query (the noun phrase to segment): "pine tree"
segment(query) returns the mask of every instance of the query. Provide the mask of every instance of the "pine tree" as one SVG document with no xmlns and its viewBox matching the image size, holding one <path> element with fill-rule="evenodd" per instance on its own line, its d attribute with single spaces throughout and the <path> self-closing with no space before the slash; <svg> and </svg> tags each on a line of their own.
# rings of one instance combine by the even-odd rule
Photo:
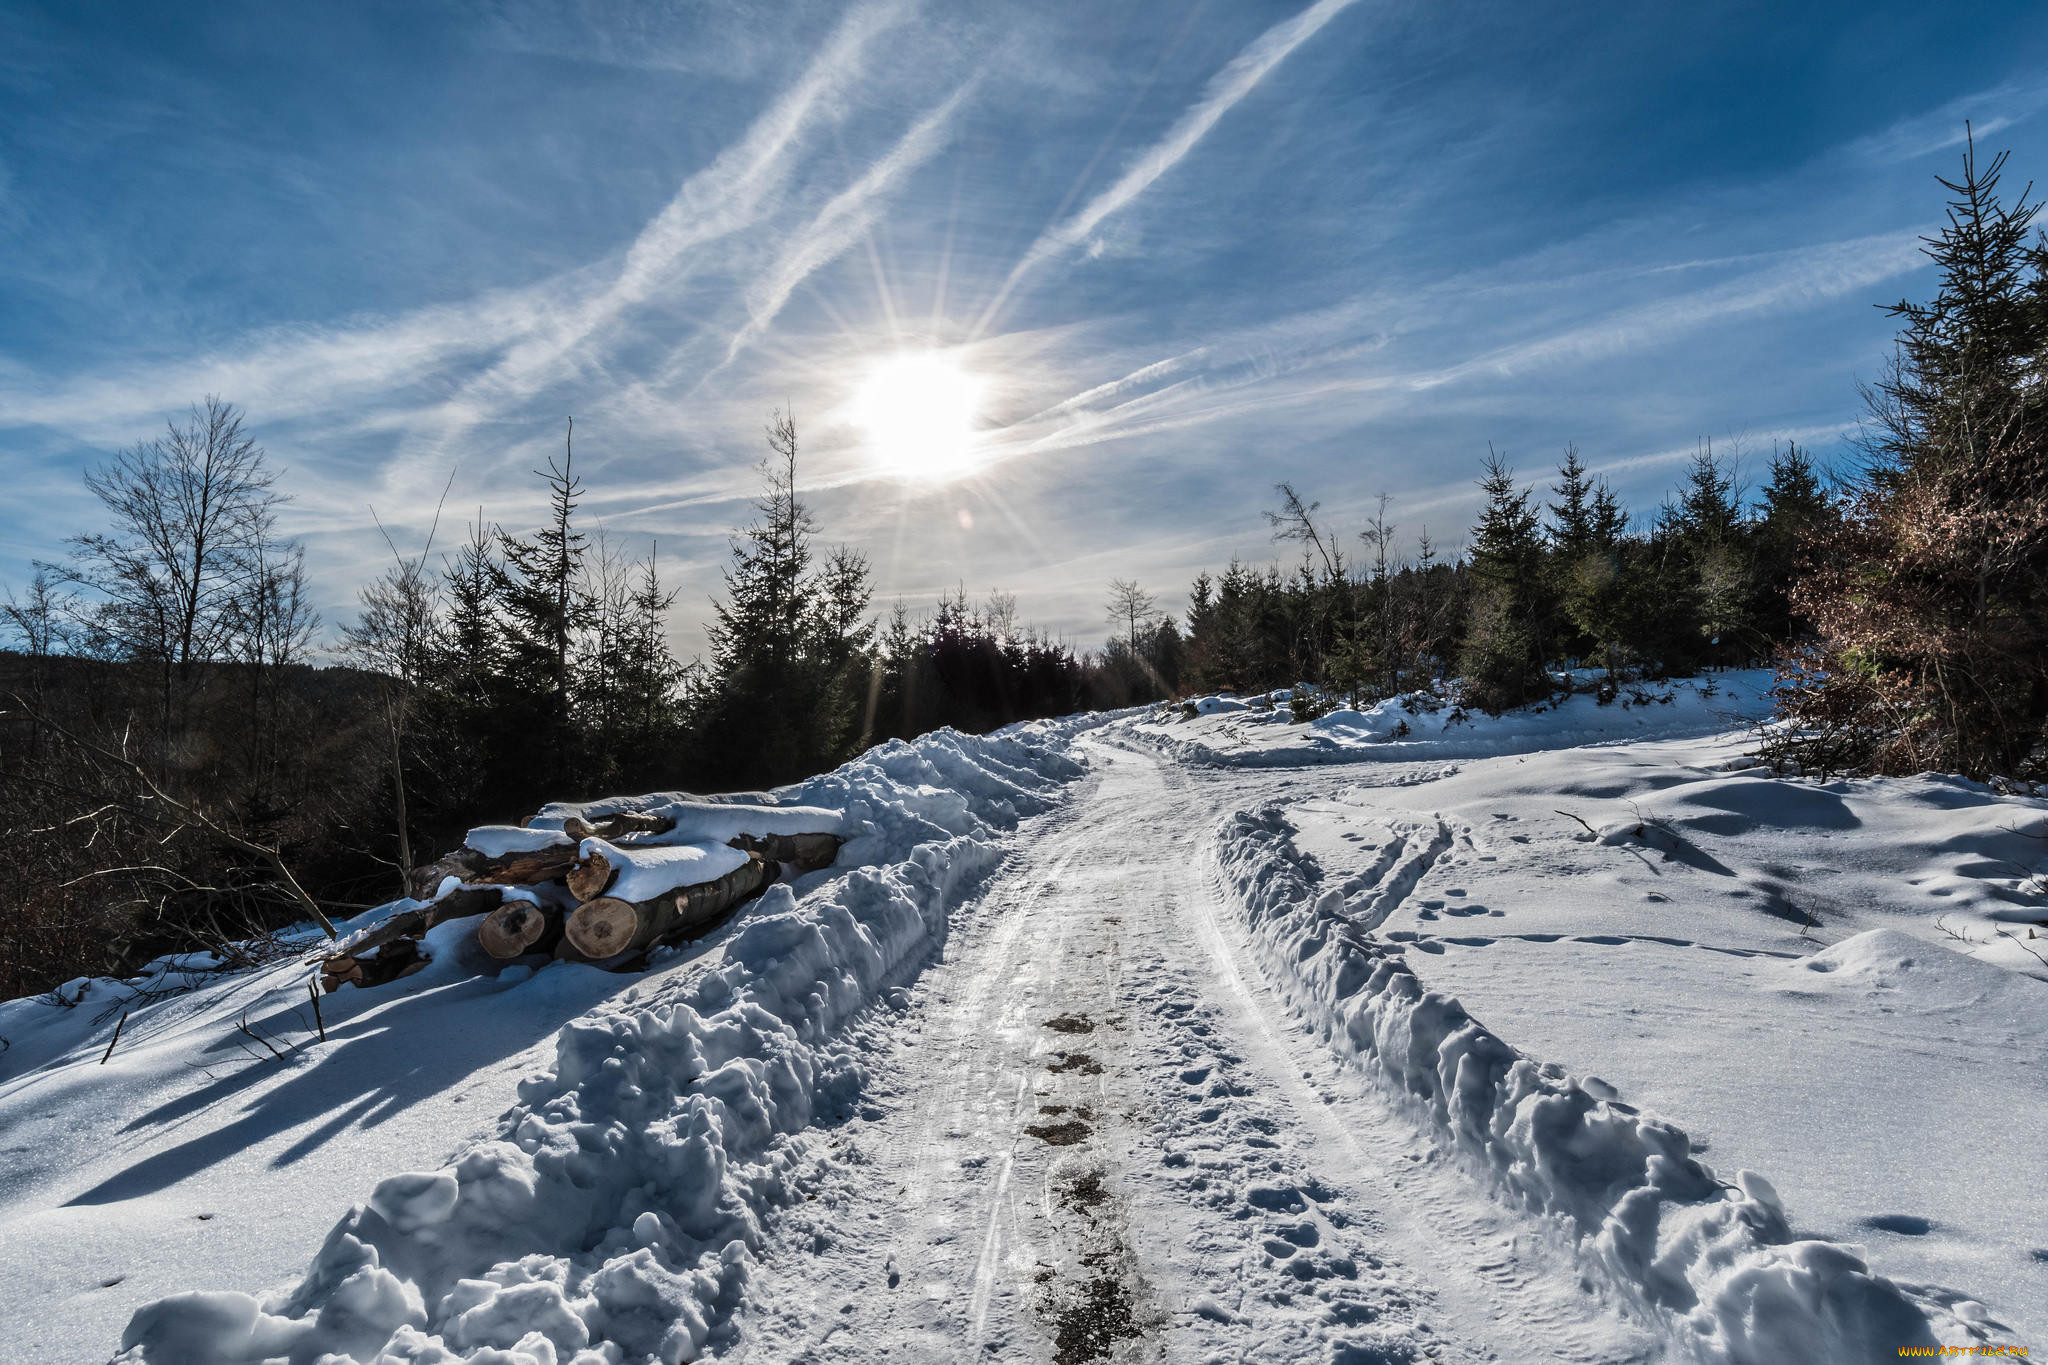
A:
<svg viewBox="0 0 2048 1365">
<path fill-rule="evenodd" d="M 573 423 L 559 464 L 551 457 L 545 472 L 535 471 L 550 488 L 550 519 L 528 540 L 499 532 L 500 563 L 494 568 L 493 584 L 504 635 L 502 694 L 494 700 L 505 717 L 525 736 L 534 767 L 531 781 L 540 789 L 557 795 L 572 778 L 574 728 L 572 651 L 577 632 L 593 621 L 597 607 L 582 583 L 586 539 L 572 521 L 583 486 L 573 473 Z"/>
<path fill-rule="evenodd" d="M 799 439 L 793 419 L 778 411 L 766 429 L 770 453 L 761 464 L 766 489 L 753 503 L 757 519 L 735 535 L 724 579 L 726 592 L 711 629 L 710 705 L 701 735 L 714 778 L 727 784 L 785 783 L 838 764 L 864 736 L 871 672 L 870 574 L 865 558 L 847 548 L 836 551 L 813 572 L 815 521 L 795 490 Z"/>
<path fill-rule="evenodd" d="M 1831 508 L 1819 476 L 1807 454 L 1789 441 L 1783 451 L 1773 451 L 1769 481 L 1764 488 L 1752 559 L 1752 595 L 1749 611 L 1758 633 L 1771 645 L 1782 645 L 1807 632 L 1809 624 L 1790 610 L 1790 588 L 1795 577 L 1803 568 L 1805 543 L 1831 520 Z"/>
<path fill-rule="evenodd" d="M 1545 578 L 1540 518 L 1531 503 L 1534 490 L 1516 487 L 1512 468 L 1490 449 L 1480 486 L 1487 500 L 1475 529 L 1469 559 L 1476 586 L 1461 663 L 1469 701 L 1492 712 L 1522 704 L 1549 691 L 1544 665 L 1551 604 Z"/>
<path fill-rule="evenodd" d="M 1583 658 L 1599 641 L 1580 622 L 1585 613 L 1578 599 L 1601 577 L 1600 566 L 1587 563 L 1597 550 L 1596 489 L 1575 445 L 1568 445 L 1553 490 L 1558 500 L 1548 505 L 1551 516 L 1549 531 L 1551 590 L 1560 604 L 1559 645 L 1564 652 Z"/>
<path fill-rule="evenodd" d="M 2048 776 L 2048 244 L 2026 242 L 2037 208 L 2024 194 L 2009 208 L 1997 194 L 2005 154 L 1980 169 L 1970 144 L 1959 181 L 1939 181 L 1952 194 L 1947 225 L 1925 248 L 1942 273 L 1939 292 L 1929 304 L 1900 303 L 1889 311 L 1904 323 L 1892 372 L 1866 393 L 1873 419 L 1869 467 L 1838 523 L 1813 540 L 1815 569 L 1792 593 L 1791 611 L 1812 621 L 1817 642 L 1782 675 L 1779 696 L 1792 725 L 1785 755 L 1811 768 L 1910 772 L 1934 768 L 1979 775 Z"/>
</svg>

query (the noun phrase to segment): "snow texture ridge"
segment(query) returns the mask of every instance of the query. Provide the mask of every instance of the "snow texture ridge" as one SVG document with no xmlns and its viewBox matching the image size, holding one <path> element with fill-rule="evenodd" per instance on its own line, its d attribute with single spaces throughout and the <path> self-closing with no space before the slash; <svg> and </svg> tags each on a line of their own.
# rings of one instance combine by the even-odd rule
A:
<svg viewBox="0 0 2048 1365">
<path fill-rule="evenodd" d="M 721 965 L 594 1010 L 561 1028 L 553 1071 L 526 1080 L 497 1133 L 437 1172 L 393 1174 L 336 1225 L 298 1286 L 264 1301 L 239 1292 L 179 1294 L 142 1307 L 123 1336 L 121 1361 L 144 1365 L 213 1365 L 280 1360 L 306 1365 L 613 1365 L 694 1360 L 739 1301 L 768 1209 L 800 1197 L 796 1179 L 813 1114 L 850 1100 L 862 1082 L 854 1051 L 835 1038 L 843 1024 L 926 958 L 944 936 L 951 908 L 1001 861 L 999 837 L 1084 771 L 1059 743 L 1088 722 L 1078 718 L 973 738 L 946 731 L 887 744 L 784 793 L 808 832 L 822 809 L 852 832 L 837 873 L 798 896 L 786 883 L 772 886 L 728 944 Z M 722 815 L 679 821 L 678 843 L 717 834 Z M 584 808 L 549 807 L 556 821 Z"/>
<path fill-rule="evenodd" d="M 1872 1272 L 1854 1250 L 1830 1242 L 1793 1239 L 1775 1192 L 1763 1177 L 1741 1171 L 1732 1186 L 1692 1155 L 1686 1133 L 1619 1100 L 1604 1084 L 1575 1082 L 1554 1065 L 1538 1065 L 1473 1019 L 1454 999 L 1426 989 L 1395 945 L 1379 944 L 1312 858 L 1298 851 L 1284 811 L 1270 807 L 1229 817 L 1219 829 L 1218 859 L 1265 972 L 1335 1050 L 1358 1059 L 1377 1080 L 1412 1103 L 1429 1131 L 1492 1179 L 1511 1201 L 1557 1221 L 1611 1285 L 1645 1312 L 1664 1321 L 1704 1360 L 1750 1365 L 1797 1360 L 1825 1365 L 1893 1358 L 1901 1346 L 1983 1343 L 1992 1325 L 1981 1305 L 1948 1291 L 1900 1284 Z"/>
</svg>

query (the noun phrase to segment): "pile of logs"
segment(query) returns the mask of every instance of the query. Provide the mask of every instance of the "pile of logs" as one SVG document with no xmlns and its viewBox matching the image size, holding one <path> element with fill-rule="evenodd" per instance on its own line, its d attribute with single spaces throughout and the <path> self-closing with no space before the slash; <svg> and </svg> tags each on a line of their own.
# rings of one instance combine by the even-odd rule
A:
<svg viewBox="0 0 2048 1365">
<path fill-rule="evenodd" d="M 776 882 L 785 863 L 801 874 L 833 863 L 844 838 L 833 833 L 738 835 L 727 844 L 747 856 L 740 865 L 711 880 L 670 887 L 647 899 L 630 900 L 611 895 L 621 872 L 600 849 L 583 856 L 582 841 L 591 839 L 654 851 L 664 846 L 638 842 L 671 832 L 675 822 L 667 817 L 629 812 L 587 819 L 574 816 L 563 824 L 564 842 L 496 856 L 465 847 L 411 873 L 408 886 L 416 900 L 432 897 L 449 876 L 462 884 L 423 908 L 401 912 L 342 945 L 322 962 L 323 986 L 329 993 L 349 983 L 368 988 L 405 976 L 427 964 L 418 940 L 438 923 L 482 914 L 476 941 L 484 954 L 500 962 L 539 953 L 623 970 L 644 965 L 650 949 L 704 933 L 737 906 Z M 505 894 L 512 887 L 529 889 L 520 895 Z"/>
</svg>

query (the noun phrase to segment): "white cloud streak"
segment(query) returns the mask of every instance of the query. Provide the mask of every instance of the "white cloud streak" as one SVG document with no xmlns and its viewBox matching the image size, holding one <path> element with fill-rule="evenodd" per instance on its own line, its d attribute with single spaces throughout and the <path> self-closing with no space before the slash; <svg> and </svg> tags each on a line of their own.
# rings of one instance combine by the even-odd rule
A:
<svg viewBox="0 0 2048 1365">
<path fill-rule="evenodd" d="M 987 310 L 991 318 L 1024 275 L 1045 260 L 1081 244 L 1109 216 L 1123 209 L 1166 173 L 1175 167 L 1233 106 L 1240 102 L 1272 69 L 1356 0 L 1317 0 L 1309 8 L 1267 30 L 1211 79 L 1199 101 L 1183 113 L 1163 138 L 1139 155 L 1118 180 L 1068 218 L 1045 231 L 1026 251 Z"/>
</svg>

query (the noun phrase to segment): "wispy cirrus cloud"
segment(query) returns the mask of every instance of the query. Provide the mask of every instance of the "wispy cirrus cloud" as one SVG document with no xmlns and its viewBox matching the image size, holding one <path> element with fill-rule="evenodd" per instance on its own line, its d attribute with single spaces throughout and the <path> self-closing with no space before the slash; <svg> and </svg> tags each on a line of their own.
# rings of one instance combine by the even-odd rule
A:
<svg viewBox="0 0 2048 1365">
<path fill-rule="evenodd" d="M 1991 137 L 2048 107 L 2048 80 L 2035 79 L 2006 82 L 1952 99 L 1931 111 L 1902 119 L 1878 132 L 1856 139 L 1846 147 L 1846 157 L 1852 162 L 1880 164 L 1902 162 L 1963 145 L 1973 133 L 1979 140 Z"/>
<path fill-rule="evenodd" d="M 468 429 L 501 416 L 580 364 L 579 353 L 615 342 L 614 330 L 635 309 L 680 286 L 692 271 L 714 268 L 702 249 L 760 224 L 792 177 L 808 127 L 838 110 L 872 43 L 915 11 L 909 0 L 888 0 L 850 11 L 796 79 L 732 144 L 690 177 L 612 262 L 596 261 L 526 286 L 490 291 L 469 300 L 341 323 L 265 329 L 219 351 L 53 381 L 18 370 L 0 377 L 0 408 L 11 423 L 47 426 L 103 443 L 130 438 L 138 425 L 181 407 L 197 393 L 226 393 L 272 422 L 324 417 L 343 427 L 426 426 L 432 435 L 415 437 L 443 447 Z"/>
<path fill-rule="evenodd" d="M 1678 346 L 1701 329 L 1745 319 L 1774 316 L 1854 295 L 1926 264 L 1916 232 L 1897 232 L 1827 242 L 1789 251 L 1689 264 L 1689 269 L 1738 263 L 1748 268 L 1720 282 L 1619 305 L 1591 319 L 1552 319 L 1533 336 L 1460 358 L 1455 354 L 1463 326 L 1435 335 L 1413 315 L 1387 320 L 1369 303 L 1353 302 L 1314 310 L 1206 339 L 1201 346 L 1136 366 L 1126 374 L 1051 403 L 1004 429 L 990 444 L 998 460 L 1225 423 L 1283 408 L 1303 409 L 1339 398 L 1371 398 L 1378 412 L 1414 402 L 1433 390 L 1490 380 L 1564 374 L 1620 356 Z M 1456 282 L 1432 291 L 1421 309 L 1460 324 L 1472 305 L 1488 301 L 1499 286 L 1491 277 Z M 1401 364 L 1371 328 L 1383 320 L 1405 333 L 1409 354 L 1449 352 L 1425 368 Z M 1655 265 L 1632 272 L 1640 284 L 1671 278 L 1674 271 Z"/>
<path fill-rule="evenodd" d="M 831 198 L 804 229 L 782 251 L 766 273 L 748 288 L 746 300 L 748 319 L 727 344 L 724 363 L 728 364 L 772 325 L 804 279 L 845 252 L 873 228 L 888 196 L 900 187 L 909 174 L 926 164 L 946 143 L 959 110 L 976 83 L 971 80 L 918 120 L 888 153 L 868 167 L 850 186 Z"/>
<path fill-rule="evenodd" d="M 1106 218 L 1121 210 L 1185 158 L 1222 117 L 1251 92 L 1269 72 L 1356 0 L 1318 0 L 1302 12 L 1268 29 L 1210 80 L 1201 98 L 1183 113 L 1162 138 L 1139 154 L 1117 180 L 1068 217 L 1044 231 L 1023 254 L 985 312 L 984 323 L 995 316 L 1022 278 L 1044 261 L 1083 243 Z"/>
</svg>

